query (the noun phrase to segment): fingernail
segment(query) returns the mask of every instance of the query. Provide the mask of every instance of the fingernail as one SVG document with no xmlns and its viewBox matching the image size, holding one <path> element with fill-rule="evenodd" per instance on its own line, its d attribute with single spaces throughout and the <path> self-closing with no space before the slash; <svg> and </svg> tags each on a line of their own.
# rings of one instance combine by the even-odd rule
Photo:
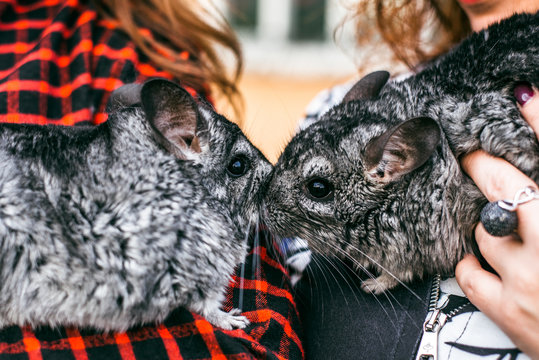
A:
<svg viewBox="0 0 539 360">
<path fill-rule="evenodd" d="M 514 91 L 514 95 L 517 101 L 520 105 L 523 105 L 533 97 L 534 93 L 529 83 L 520 83 L 515 87 Z"/>
</svg>

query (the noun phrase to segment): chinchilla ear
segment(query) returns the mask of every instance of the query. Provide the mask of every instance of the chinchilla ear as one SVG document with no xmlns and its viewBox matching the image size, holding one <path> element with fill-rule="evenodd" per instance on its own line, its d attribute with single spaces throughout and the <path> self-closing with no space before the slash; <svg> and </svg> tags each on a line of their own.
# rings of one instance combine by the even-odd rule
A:
<svg viewBox="0 0 539 360">
<path fill-rule="evenodd" d="M 343 99 L 343 102 L 348 102 L 353 100 L 370 99 L 376 97 L 389 78 L 390 74 L 386 71 L 377 71 L 368 74 L 358 81 L 348 92 Z"/>
<path fill-rule="evenodd" d="M 141 103 L 148 120 L 156 132 L 157 139 L 165 149 L 180 159 L 187 159 L 192 157 L 192 155 L 201 151 L 199 140 L 197 133 L 197 127 L 200 127 L 198 107 L 194 99 L 187 91 L 177 84 L 165 79 L 152 79 L 143 84 L 140 94 Z"/>
<path fill-rule="evenodd" d="M 140 96 L 142 85 L 133 83 L 134 84 L 127 84 L 120 87 L 113 91 L 111 94 L 107 104 L 106 111 L 109 113 L 116 111 L 122 108 L 129 107 L 136 105 L 140 103 Z"/>
<path fill-rule="evenodd" d="M 408 120 L 389 130 L 369 142 L 365 149 L 365 165 L 368 172 L 369 176 L 377 181 L 387 183 L 394 181 L 416 169 L 425 163 L 436 148 L 441 139 L 441 131 L 440 127 L 436 121 L 427 117 L 419 117 Z"/>
</svg>

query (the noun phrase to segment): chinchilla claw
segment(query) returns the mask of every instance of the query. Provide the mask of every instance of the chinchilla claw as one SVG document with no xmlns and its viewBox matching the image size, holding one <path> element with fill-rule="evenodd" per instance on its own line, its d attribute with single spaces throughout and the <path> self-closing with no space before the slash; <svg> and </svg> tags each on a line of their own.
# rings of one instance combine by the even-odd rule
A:
<svg viewBox="0 0 539 360">
<path fill-rule="evenodd" d="M 398 282 L 390 275 L 383 274 L 375 278 L 364 280 L 361 285 L 361 289 L 366 292 L 378 295 L 395 286 Z"/>
<path fill-rule="evenodd" d="M 210 314 L 206 315 L 206 319 L 213 325 L 221 328 L 225 330 L 240 329 L 245 327 L 251 323 L 245 316 L 239 315 L 242 313 L 240 309 L 232 309 L 231 311 L 227 312 L 221 310 L 217 310 Z"/>
</svg>

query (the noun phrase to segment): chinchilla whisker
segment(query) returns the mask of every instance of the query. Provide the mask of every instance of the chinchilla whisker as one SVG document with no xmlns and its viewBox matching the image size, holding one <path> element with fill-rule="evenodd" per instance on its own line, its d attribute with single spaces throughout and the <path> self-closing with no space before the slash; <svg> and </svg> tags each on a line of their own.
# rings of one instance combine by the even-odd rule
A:
<svg viewBox="0 0 539 360">
<path fill-rule="evenodd" d="M 243 310 L 243 303 L 244 289 L 245 267 L 246 261 L 243 261 L 241 265 L 240 272 L 239 294 L 238 307 L 241 310 Z M 249 222 L 246 229 L 245 234 L 245 240 L 244 240 L 247 244 L 250 233 L 251 226 L 251 222 Z"/>
<path fill-rule="evenodd" d="M 255 115 L 253 121 L 246 121 L 244 120 L 240 126 L 241 128 L 242 126 L 242 132 L 244 132 L 246 134 L 252 134 L 252 130 L 254 129 L 254 124 L 257 124 L 256 117 L 257 117 L 255 113 Z M 258 114 L 258 111 L 257 112 Z"/>
<path fill-rule="evenodd" d="M 315 274 L 313 270 L 309 265 L 305 270 L 307 273 L 307 275 L 312 282 L 313 284 L 312 286 L 308 286 L 309 292 L 310 290 L 310 295 L 307 299 L 313 299 L 314 297 L 314 289 L 318 289 L 322 288 L 320 287 L 322 279 L 316 276 L 314 276 Z M 324 304 L 323 302 L 319 302 L 321 308 L 316 310 L 319 310 L 321 314 L 322 319 L 324 315 Z M 313 258 L 313 263 L 318 264 L 319 264 L 319 259 Z M 326 278 L 326 283 L 329 284 L 327 280 Z M 325 277 L 325 274 L 322 275 Z"/>
<path fill-rule="evenodd" d="M 324 280 L 326 284 L 326 288 L 329 289 L 330 285 L 329 279 L 328 278 L 325 272 L 321 272 L 322 274 L 323 280 Z M 324 266 L 322 262 L 318 258 L 314 257 L 313 260 L 317 267 L 321 269 Z M 321 289 L 322 289 L 321 284 L 316 284 L 317 278 L 312 277 L 310 278 L 314 278 L 316 288 Z M 311 299 L 313 294 L 311 292 Z M 322 281 L 322 279 L 319 280 Z"/>
<path fill-rule="evenodd" d="M 348 286 L 356 301 L 356 303 L 359 303 L 359 300 L 357 296 L 357 292 L 355 292 L 353 288 L 349 282 L 346 278 L 346 276 L 343 272 L 339 270 L 338 266 L 327 257 L 323 255 L 326 260 L 324 266 L 329 274 L 333 277 L 333 279 L 338 286 L 340 291 L 342 295 L 342 299 L 346 302 L 346 308 L 349 313 L 349 315 L 352 319 L 352 314 L 350 304 L 341 284 L 338 279 L 334 272 L 328 267 L 331 266 L 344 281 L 344 283 Z"/>
<path fill-rule="evenodd" d="M 331 244 L 328 245 L 341 254 L 346 258 L 350 260 L 357 268 L 362 270 L 369 278 L 375 281 L 377 277 L 363 265 L 359 262 L 353 257 L 344 250 L 335 245 Z M 342 264 L 348 268 L 351 272 L 353 274 L 361 281 L 360 277 L 356 270 L 352 268 L 345 262 L 340 258 L 339 259 Z M 391 302 L 390 296 L 398 303 L 394 296 L 388 293 L 384 293 L 387 299 Z"/>
<path fill-rule="evenodd" d="M 275 254 L 274 258 L 281 266 L 286 267 L 286 259 L 283 257 L 287 255 L 288 254 L 285 254 L 283 249 L 281 249 L 281 245 L 284 239 L 276 235 L 272 234 L 271 242 L 272 241 L 273 242 L 270 247 L 269 245 L 267 249 L 271 249 Z"/>
<path fill-rule="evenodd" d="M 326 272 L 330 274 L 337 285 L 339 289 L 346 304 L 345 306 L 349 313 L 350 317 L 352 317 L 351 307 L 348 301 L 348 296 L 345 294 L 341 284 L 335 274 L 330 268 L 330 266 L 333 267 L 338 274 L 344 281 L 347 284 L 355 298 L 356 301 L 359 305 L 358 291 L 354 291 L 354 289 L 350 283 L 346 278 L 346 275 L 338 269 L 338 267 L 330 258 L 323 254 L 319 255 L 326 261 L 321 261 L 322 259 L 313 256 L 313 261 L 316 263 L 318 268 L 322 269 L 326 269 L 328 271 L 320 271 L 323 275 L 326 281 L 329 291 L 329 281 Z M 388 317 L 394 327 L 395 325 L 389 316 Z M 333 294 L 331 291 L 330 295 L 333 299 Z M 342 261 L 341 259 L 337 258 L 338 261 Z M 384 311 L 386 310 L 381 306 Z M 377 298 L 378 303 L 380 303 Z"/>
<path fill-rule="evenodd" d="M 277 262 L 281 266 L 286 269 L 288 266 L 286 262 L 286 257 L 287 255 L 283 249 L 281 249 L 281 246 L 283 239 L 275 235 L 271 234 L 271 236 L 268 240 L 272 243 L 268 243 L 266 247 L 269 252 L 270 250 L 273 256 L 273 260 Z M 281 280 L 280 287 L 284 287 L 287 280 L 287 276 L 283 276 Z M 292 278 L 289 275 L 288 279 Z"/>
<path fill-rule="evenodd" d="M 343 274 L 339 271 L 335 264 L 332 263 L 331 259 L 325 256 L 325 255 L 321 255 L 325 258 L 326 262 L 320 262 L 331 276 L 333 280 L 338 286 L 343 298 L 345 301 L 347 306 L 349 306 L 349 304 L 346 295 L 343 290 L 341 286 L 341 284 L 335 274 L 330 268 L 330 266 L 335 270 L 342 279 L 346 281 L 346 279 Z M 348 283 L 347 285 L 351 288 L 351 287 Z"/>
<path fill-rule="evenodd" d="M 394 314 L 398 313 L 393 303 L 394 302 L 402 308 L 404 308 L 403 306 L 397 298 L 390 292 L 384 292 L 392 308 Z M 363 266 L 359 264 L 358 264 L 367 275 L 368 277 L 372 279 L 376 279 L 376 277 L 373 273 Z M 355 273 L 354 269 L 353 269 L 345 262 L 341 260 L 345 267 L 346 266 L 351 271 Z M 410 315 L 408 311 L 405 311 L 406 316 L 411 320 L 414 318 Z M 349 259 L 353 260 L 353 258 L 348 254 L 344 253 Z M 385 310 L 385 306 L 384 306 L 380 304 L 381 308 Z M 387 311 L 386 313 L 389 318 L 389 314 Z M 424 302 L 423 299 L 422 302 Z M 359 274 L 358 277 L 359 279 Z"/>
<path fill-rule="evenodd" d="M 344 250 L 333 244 L 325 244 L 328 246 L 332 248 L 342 255 L 343 256 L 351 261 L 355 266 L 363 271 L 371 278 L 375 278 L 375 276 L 363 265 L 353 257 Z M 348 267 L 357 278 L 357 279 L 361 280 L 359 275 L 356 270 L 352 269 L 339 257 L 339 260 Z"/>
<path fill-rule="evenodd" d="M 243 305 L 244 285 L 245 267 L 245 263 L 244 261 L 241 265 L 240 272 L 240 276 L 239 293 L 238 308 L 242 310 L 243 309 Z"/>
<path fill-rule="evenodd" d="M 377 281 L 377 276 L 370 271 L 364 266 L 356 261 L 348 254 L 344 252 L 343 252 L 347 257 L 356 263 L 356 266 L 359 266 L 369 278 L 375 281 Z M 389 292 L 383 292 L 384 295 L 390 304 L 394 314 L 396 315 L 396 310 L 393 301 L 397 303 L 398 305 L 402 305 L 394 295 Z M 382 304 L 378 301 L 381 306 L 389 317 L 389 312 L 385 311 L 385 307 L 381 305 Z M 351 271 L 354 271 L 354 269 L 350 268 L 343 260 L 343 264 L 348 267 Z M 375 298 L 377 299 L 376 295 Z"/>
<path fill-rule="evenodd" d="M 351 244 L 347 245 L 352 248 L 363 256 L 370 260 L 370 261 L 388 274 L 394 279 L 408 291 L 415 297 L 422 302 L 423 300 L 421 297 L 402 281 L 398 278 L 390 271 L 385 267 L 361 250 L 355 246 Z"/>
<path fill-rule="evenodd" d="M 260 274 L 259 270 L 260 260 L 260 235 L 259 231 L 255 231 L 253 249 L 253 256 L 252 269 L 251 269 L 255 279 L 257 279 Z"/>
<path fill-rule="evenodd" d="M 258 260 L 257 268 L 258 276 L 262 277 L 262 258 L 260 252 L 258 253 L 257 262 Z M 260 238 L 260 236 L 258 236 L 259 241 L 258 239 L 259 247 L 261 243 L 266 243 L 267 245 L 267 238 L 264 234 L 264 238 Z M 258 218 L 257 221 L 257 229 L 260 225 L 260 222 Z"/>
<path fill-rule="evenodd" d="M 338 274 L 344 281 L 344 282 L 348 287 L 353 295 L 357 303 L 359 303 L 358 292 L 356 291 L 361 289 L 357 286 L 353 286 L 353 282 L 351 282 L 351 279 L 347 279 L 347 274 L 341 269 L 339 269 L 338 265 L 333 262 L 328 258 L 326 257 L 327 261 L 335 270 Z M 355 271 L 351 271 L 349 276 L 354 276 L 359 279 L 359 275 Z M 347 266 L 340 258 L 336 258 L 342 265 Z M 341 293 L 343 293 L 343 296 L 346 301 L 347 305 L 349 305 L 346 297 L 341 288 Z M 336 282 L 339 283 L 334 274 L 333 276 Z M 334 273 L 330 271 L 330 273 Z"/>
<path fill-rule="evenodd" d="M 343 250 L 335 247 L 335 249 L 353 262 L 370 278 L 376 280 L 376 276 L 366 268 L 360 264 L 352 257 Z M 402 307 L 402 305 L 395 297 L 395 296 L 388 292 L 383 292 L 384 296 L 388 301 L 396 317 L 397 312 L 393 302 L 395 302 Z M 374 298 L 380 306 L 380 307 L 391 321 L 393 327 L 396 327 L 396 324 L 390 319 L 392 319 L 389 313 L 384 305 L 383 305 L 376 295 Z M 351 273 L 355 275 L 359 280 L 360 278 L 355 269 L 352 268 L 345 262 L 340 258 L 337 259 L 352 272 Z M 406 315 L 411 318 L 407 311 Z M 358 301 L 357 296 L 356 297 L 356 301 Z"/>
<path fill-rule="evenodd" d="M 324 265 L 321 261 L 321 260 L 315 257 L 314 259 L 313 257 L 313 262 L 315 263 L 318 268 L 322 268 Z M 324 272 L 322 272 L 323 280 L 325 280 L 326 284 L 326 285 L 329 289 L 330 283 L 326 273 Z"/>
<path fill-rule="evenodd" d="M 346 258 L 350 260 L 357 268 L 361 270 L 371 279 L 375 281 L 377 281 L 377 276 L 370 271 L 369 271 L 367 267 L 366 267 L 358 261 L 352 256 L 344 250 L 332 244 L 330 246 L 340 253 Z M 355 269 L 351 268 L 341 259 L 342 263 L 350 269 L 352 273 L 356 274 L 357 278 L 360 279 L 359 275 Z M 358 251 L 360 250 L 355 249 Z"/>
</svg>

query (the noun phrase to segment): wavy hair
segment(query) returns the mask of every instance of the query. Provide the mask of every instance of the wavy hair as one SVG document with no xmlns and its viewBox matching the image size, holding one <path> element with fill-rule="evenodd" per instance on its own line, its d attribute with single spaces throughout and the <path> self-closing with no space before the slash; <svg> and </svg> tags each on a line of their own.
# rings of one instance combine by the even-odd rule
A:
<svg viewBox="0 0 539 360">
<path fill-rule="evenodd" d="M 201 1 L 185 0 L 101 0 L 95 1 L 98 12 L 108 18 L 118 21 L 121 28 L 131 38 L 135 45 L 139 49 L 160 68 L 202 94 L 208 94 L 209 88 L 216 91 L 217 96 L 224 96 L 238 117 L 241 113 L 243 103 L 237 84 L 242 68 L 242 56 L 240 44 L 234 32 L 211 0 L 206 1 L 207 6 L 202 6 Z M 223 60 L 223 51 L 228 52 L 228 60 Z M 142 29 L 150 30 L 153 36 L 149 37 Z M 232 71 L 230 65 L 227 61 L 232 63 Z"/>
<path fill-rule="evenodd" d="M 396 60 L 403 63 L 412 69 L 419 64 L 424 63 L 446 52 L 471 33 L 471 26 L 465 13 L 455 0 L 361 0 L 354 10 L 354 17 L 357 21 L 356 34 L 359 45 L 363 45 L 377 41 L 376 34 L 380 36 L 380 40 L 388 46 Z"/>
</svg>

